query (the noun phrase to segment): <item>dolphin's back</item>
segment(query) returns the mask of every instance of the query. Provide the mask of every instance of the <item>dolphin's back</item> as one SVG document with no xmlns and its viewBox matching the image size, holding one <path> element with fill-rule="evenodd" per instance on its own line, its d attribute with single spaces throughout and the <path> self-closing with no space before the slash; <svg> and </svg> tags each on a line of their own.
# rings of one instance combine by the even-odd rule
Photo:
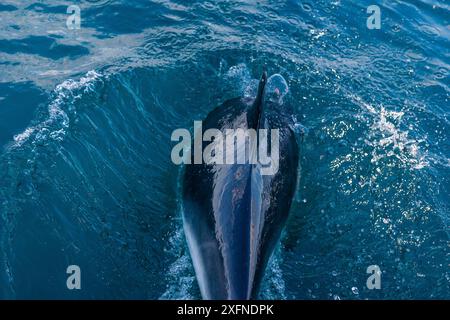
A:
<svg viewBox="0 0 450 320">
<path fill-rule="evenodd" d="M 183 195 L 183 216 L 185 231 L 202 296 L 206 299 L 248 299 L 256 297 L 265 267 L 287 218 L 297 178 L 298 149 L 293 132 L 290 128 L 288 118 L 265 110 L 260 128 L 278 128 L 280 132 L 280 159 L 278 172 L 272 176 L 262 176 L 256 165 L 247 163 L 230 165 L 210 164 L 198 164 L 186 165 L 184 176 Z M 228 101 L 211 112 L 203 123 L 203 132 L 213 127 L 223 132 L 227 129 L 247 129 L 253 127 L 255 123 L 254 99 L 237 98 Z M 208 143 L 203 142 L 203 150 Z"/>
<path fill-rule="evenodd" d="M 226 299 L 238 296 L 233 292 L 245 292 L 248 281 L 248 265 L 246 256 L 248 255 L 248 246 L 245 240 L 246 236 L 246 227 L 249 222 L 249 216 L 245 214 L 249 199 L 237 199 L 239 190 L 243 195 L 245 189 L 251 187 L 248 181 L 250 170 L 250 165 L 209 165 L 201 164 L 187 165 L 185 169 L 183 189 L 183 199 L 184 225 L 199 284 L 203 297 L 207 299 Z M 220 130 L 231 129 L 235 126 L 241 128 L 246 124 L 246 113 L 252 104 L 252 100 L 245 100 L 238 98 L 228 101 L 211 112 L 203 122 L 203 132 L 212 127 Z M 237 180 L 238 172 L 243 173 Z M 236 119 L 240 119 L 238 124 Z M 206 143 L 202 143 L 204 148 Z M 230 275 L 234 279 L 229 279 Z"/>
</svg>

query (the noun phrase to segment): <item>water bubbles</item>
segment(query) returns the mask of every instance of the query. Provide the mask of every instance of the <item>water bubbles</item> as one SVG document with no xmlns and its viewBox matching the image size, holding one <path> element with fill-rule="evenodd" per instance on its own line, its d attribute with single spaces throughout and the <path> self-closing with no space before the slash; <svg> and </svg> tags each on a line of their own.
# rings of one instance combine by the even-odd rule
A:
<svg viewBox="0 0 450 320">
<path fill-rule="evenodd" d="M 23 132 L 14 136 L 14 138 L 13 138 L 17 145 L 19 145 L 30 137 L 35 130 L 35 128 L 31 127 L 29 128 L 28 128 Z"/>
<path fill-rule="evenodd" d="M 248 86 L 244 85 L 251 82 L 251 77 L 250 72 L 245 64 L 242 63 L 234 66 L 231 66 L 225 75 L 226 82 L 232 87 L 232 90 L 236 91 L 240 94 L 244 94 L 245 96 Z M 250 87 L 250 91 L 248 94 L 252 92 Z M 256 96 L 256 92 L 253 96 L 252 97 Z"/>
<path fill-rule="evenodd" d="M 353 294 L 358 295 L 359 295 L 359 291 L 357 287 L 352 287 L 351 290 Z"/>
<path fill-rule="evenodd" d="M 269 261 L 268 265 L 266 277 L 267 281 L 264 283 L 262 285 L 260 296 L 264 299 L 286 299 L 285 290 L 285 281 L 283 278 L 283 273 L 280 264 L 283 262 L 281 261 L 279 248 L 274 254 Z"/>
<path fill-rule="evenodd" d="M 195 276 L 193 276 L 193 271 L 190 262 L 190 256 L 183 251 L 180 256 L 178 249 L 182 246 L 183 236 L 183 232 L 182 228 L 178 228 L 169 240 L 170 246 L 168 249 L 176 259 L 169 267 L 166 273 L 168 283 L 166 287 L 166 291 L 158 298 L 162 300 L 179 299 L 193 299 L 191 291 L 195 281 Z"/>
<path fill-rule="evenodd" d="M 267 98 L 271 101 L 279 102 L 282 101 L 283 97 L 289 92 L 289 88 L 287 83 L 285 79 L 279 74 L 273 74 L 267 81 L 266 90 L 266 94 Z"/>
<path fill-rule="evenodd" d="M 226 78 L 230 80 L 246 80 L 250 79 L 250 73 L 246 65 L 242 63 L 237 65 L 230 67 L 226 74 Z"/>
<path fill-rule="evenodd" d="M 258 88 L 259 81 L 255 79 L 252 79 L 248 84 L 244 90 L 244 97 L 247 97 L 252 98 L 256 97 Z"/>
</svg>

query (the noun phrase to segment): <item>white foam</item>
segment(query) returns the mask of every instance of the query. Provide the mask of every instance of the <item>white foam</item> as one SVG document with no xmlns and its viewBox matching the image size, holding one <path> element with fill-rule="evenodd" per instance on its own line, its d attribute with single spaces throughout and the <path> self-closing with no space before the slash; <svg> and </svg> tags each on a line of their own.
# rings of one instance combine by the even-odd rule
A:
<svg viewBox="0 0 450 320">
<path fill-rule="evenodd" d="M 31 127 L 27 128 L 26 128 L 24 132 L 21 133 L 14 136 L 14 141 L 18 144 L 23 143 L 21 142 L 26 141 L 35 130 L 35 128 Z"/>
<path fill-rule="evenodd" d="M 402 130 L 398 124 L 402 119 L 404 112 L 400 111 L 392 111 L 381 105 L 380 107 L 373 106 L 363 101 L 361 98 L 350 94 L 350 98 L 357 104 L 361 106 L 371 115 L 370 120 L 370 130 L 366 140 L 366 144 L 373 147 L 371 163 L 375 163 L 384 158 L 389 157 L 396 157 L 406 167 L 419 170 L 428 166 L 427 155 L 426 150 L 421 149 L 420 144 L 425 140 L 410 138 L 408 130 Z"/>
<path fill-rule="evenodd" d="M 54 91 L 54 98 L 48 106 L 48 118 L 37 125 L 28 127 L 21 133 L 14 136 L 14 142 L 11 148 L 19 147 L 31 138 L 42 139 L 51 138 L 55 140 L 61 141 L 63 138 L 69 125 L 69 118 L 66 112 L 63 108 L 68 99 L 72 99 L 72 103 L 77 99 L 81 98 L 82 94 L 94 90 L 94 83 L 101 75 L 95 71 L 91 70 L 78 80 L 69 79 L 58 85 L 56 87 Z M 52 128 L 51 132 L 48 128 Z"/>
</svg>

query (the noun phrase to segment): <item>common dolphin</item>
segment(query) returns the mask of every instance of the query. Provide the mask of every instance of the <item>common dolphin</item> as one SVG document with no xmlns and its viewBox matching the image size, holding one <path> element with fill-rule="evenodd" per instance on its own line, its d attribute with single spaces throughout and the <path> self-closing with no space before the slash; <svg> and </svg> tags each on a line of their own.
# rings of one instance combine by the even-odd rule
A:
<svg viewBox="0 0 450 320">
<path fill-rule="evenodd" d="M 261 175 L 261 165 L 249 163 L 239 164 L 192 163 L 185 165 L 182 191 L 183 205 L 183 224 L 198 283 L 203 299 L 223 300 L 225 299 L 238 300 L 256 299 L 267 264 L 279 239 L 286 222 L 296 187 L 297 179 L 299 150 L 294 131 L 292 112 L 278 99 L 273 99 L 281 92 L 276 88 L 269 93 L 267 87 L 267 75 L 265 71 L 260 80 L 256 97 L 241 97 L 228 100 L 211 112 L 203 122 L 203 133 L 212 127 L 223 131 L 227 129 L 279 129 L 279 167 L 274 175 Z M 208 144 L 203 141 L 203 148 Z"/>
</svg>

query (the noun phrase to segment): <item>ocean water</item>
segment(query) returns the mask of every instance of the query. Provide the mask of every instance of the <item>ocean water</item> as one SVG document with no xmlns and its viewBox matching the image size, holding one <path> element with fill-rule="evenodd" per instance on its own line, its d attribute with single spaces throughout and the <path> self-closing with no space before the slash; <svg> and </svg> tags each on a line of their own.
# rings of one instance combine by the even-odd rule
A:
<svg viewBox="0 0 450 320">
<path fill-rule="evenodd" d="M 295 110 L 300 148 L 301 173 L 289 220 L 280 243 L 268 267 L 260 297 L 267 299 L 450 299 L 449 236 L 450 204 L 450 110 L 450 2 L 441 0 L 373 1 L 332 0 L 328 1 L 246 1 L 105 0 L 53 1 L 1 0 L 0 15 L 0 298 L 123 299 L 201 299 L 182 229 L 180 207 L 180 168 L 170 161 L 172 130 L 193 127 L 193 120 L 202 120 L 213 108 L 230 98 L 250 93 L 262 70 L 283 75 L 289 86 L 287 101 Z M 81 267 L 81 290 L 68 290 L 66 269 L 70 264 Z M 381 271 L 381 289 L 369 290 L 366 285 L 368 266 L 377 264 Z M 381 29 L 367 29 L 368 7 L 374 4 L 381 8 Z M 80 7 L 80 29 L 68 29 L 69 5 Z"/>
</svg>

